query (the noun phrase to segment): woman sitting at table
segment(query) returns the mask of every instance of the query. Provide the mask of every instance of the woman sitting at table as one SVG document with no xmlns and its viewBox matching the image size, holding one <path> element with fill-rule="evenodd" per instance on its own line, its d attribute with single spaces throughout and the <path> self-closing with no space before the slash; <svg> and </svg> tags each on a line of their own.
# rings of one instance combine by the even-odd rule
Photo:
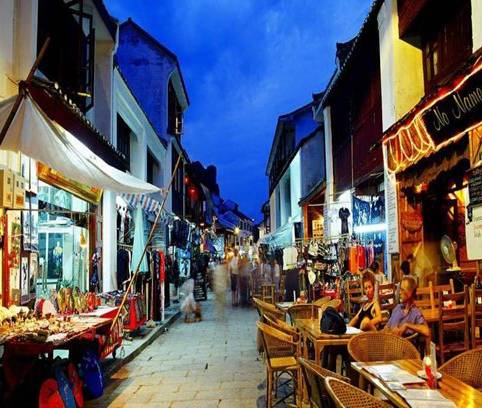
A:
<svg viewBox="0 0 482 408">
<path fill-rule="evenodd" d="M 349 323 L 349 326 L 358 328 L 364 331 L 376 331 L 378 325 L 382 320 L 381 309 L 378 301 L 374 299 L 375 287 L 375 277 L 373 273 L 369 271 L 365 271 L 362 276 L 362 284 L 364 293 L 369 300 L 362 306 L 358 312 Z"/>
<path fill-rule="evenodd" d="M 413 276 L 403 276 L 400 286 L 400 302 L 393 310 L 390 318 L 385 328 L 386 329 L 399 336 L 409 336 L 414 333 L 418 333 L 428 338 L 430 335 L 430 331 L 428 326 L 422 313 L 415 304 L 417 286 L 417 282 Z"/>
</svg>

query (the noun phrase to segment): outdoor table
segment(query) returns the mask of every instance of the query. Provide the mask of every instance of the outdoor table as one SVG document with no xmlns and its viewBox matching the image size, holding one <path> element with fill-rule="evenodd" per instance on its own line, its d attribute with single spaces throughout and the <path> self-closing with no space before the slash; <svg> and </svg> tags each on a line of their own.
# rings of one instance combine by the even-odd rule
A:
<svg viewBox="0 0 482 408">
<path fill-rule="evenodd" d="M 325 346 L 344 346 L 346 347 L 350 339 L 361 332 L 360 330 L 351 327 L 347 327 L 348 332 L 343 335 L 332 335 L 320 332 L 320 321 L 317 317 L 316 319 L 298 319 L 295 321 L 295 325 L 300 331 L 303 340 L 303 344 L 307 345 L 307 341 L 309 341 L 313 344 L 315 352 L 315 362 L 320 365 L 320 356 Z M 308 359 L 308 353 L 306 345 L 304 348 L 304 357 Z"/>
<path fill-rule="evenodd" d="M 290 307 L 294 305 L 296 303 L 292 302 L 279 302 L 275 304 L 276 307 L 282 311 L 286 313 Z"/>
<path fill-rule="evenodd" d="M 406 371 L 411 374 L 416 375 L 417 371 L 422 369 L 422 362 L 419 360 L 396 360 L 398 361 L 361 363 L 352 363 L 352 367 L 365 379 L 380 391 L 394 406 L 402 408 L 410 408 L 409 404 L 395 391 L 390 389 L 383 381 L 362 367 L 380 364 L 392 364 Z M 482 407 L 482 392 L 459 380 L 447 374 L 443 374 L 441 379 L 438 382 L 438 388 L 443 396 L 453 401 L 457 407 L 464 408 L 469 408 Z M 428 388 L 426 387 L 414 386 L 410 388 Z"/>
</svg>

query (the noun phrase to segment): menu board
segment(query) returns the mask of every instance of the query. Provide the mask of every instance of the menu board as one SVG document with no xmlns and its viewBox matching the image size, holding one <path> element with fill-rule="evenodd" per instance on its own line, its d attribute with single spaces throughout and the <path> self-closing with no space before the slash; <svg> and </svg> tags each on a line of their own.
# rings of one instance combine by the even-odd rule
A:
<svg viewBox="0 0 482 408">
<path fill-rule="evenodd" d="M 469 196 L 471 205 L 482 205 L 482 165 L 473 169 L 469 173 Z"/>
<path fill-rule="evenodd" d="M 204 272 L 199 270 L 196 274 L 194 281 L 194 290 L 193 292 L 195 300 L 206 300 L 207 298 L 207 287 L 206 276 Z"/>
</svg>

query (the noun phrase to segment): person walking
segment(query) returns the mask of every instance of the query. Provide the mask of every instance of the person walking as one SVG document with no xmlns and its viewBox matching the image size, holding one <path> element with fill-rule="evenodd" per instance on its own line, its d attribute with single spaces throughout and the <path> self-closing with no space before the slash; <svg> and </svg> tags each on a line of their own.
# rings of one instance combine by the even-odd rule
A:
<svg viewBox="0 0 482 408">
<path fill-rule="evenodd" d="M 236 248 L 234 251 L 234 255 L 229 264 L 229 271 L 231 279 L 232 306 L 237 306 L 239 302 L 239 256 L 238 251 Z"/>
<path fill-rule="evenodd" d="M 214 269 L 213 276 L 213 288 L 215 296 L 215 312 L 217 317 L 222 320 L 224 319 L 224 313 L 226 301 L 226 295 L 228 276 L 226 261 L 223 260 L 216 265 Z"/>
<path fill-rule="evenodd" d="M 273 283 L 275 287 L 275 292 L 277 299 L 279 295 L 280 285 L 280 267 L 276 259 L 275 258 L 272 262 L 272 271 Z"/>
</svg>

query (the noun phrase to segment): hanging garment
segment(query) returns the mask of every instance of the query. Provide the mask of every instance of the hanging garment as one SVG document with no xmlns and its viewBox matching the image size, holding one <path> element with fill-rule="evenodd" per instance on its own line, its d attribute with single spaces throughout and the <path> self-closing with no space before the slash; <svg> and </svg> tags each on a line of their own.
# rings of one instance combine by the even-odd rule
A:
<svg viewBox="0 0 482 408">
<path fill-rule="evenodd" d="M 297 263 L 298 253 L 296 247 L 288 247 L 283 249 L 283 270 L 287 270 L 296 267 Z"/>
<path fill-rule="evenodd" d="M 117 287 L 119 291 L 124 287 L 122 286 L 123 282 L 129 279 L 129 261 L 130 257 L 128 251 L 124 249 L 119 249 L 117 253 Z"/>
<path fill-rule="evenodd" d="M 357 250 L 356 246 L 353 246 L 349 248 L 349 270 L 354 274 L 356 274 L 358 271 L 358 257 Z"/>
<path fill-rule="evenodd" d="M 365 249 L 362 245 L 358 245 L 357 248 L 357 257 L 358 269 L 366 269 L 367 265 L 366 264 L 366 256 Z"/>
<path fill-rule="evenodd" d="M 345 208 L 341 208 L 339 211 L 339 217 L 341 220 L 341 234 L 347 234 L 349 233 L 348 222 L 348 217 L 350 216 L 350 212 L 349 209 Z"/>
<path fill-rule="evenodd" d="M 373 244 L 372 244 L 367 247 L 367 257 L 368 265 L 371 265 L 375 260 L 375 253 L 374 249 Z"/>
</svg>

